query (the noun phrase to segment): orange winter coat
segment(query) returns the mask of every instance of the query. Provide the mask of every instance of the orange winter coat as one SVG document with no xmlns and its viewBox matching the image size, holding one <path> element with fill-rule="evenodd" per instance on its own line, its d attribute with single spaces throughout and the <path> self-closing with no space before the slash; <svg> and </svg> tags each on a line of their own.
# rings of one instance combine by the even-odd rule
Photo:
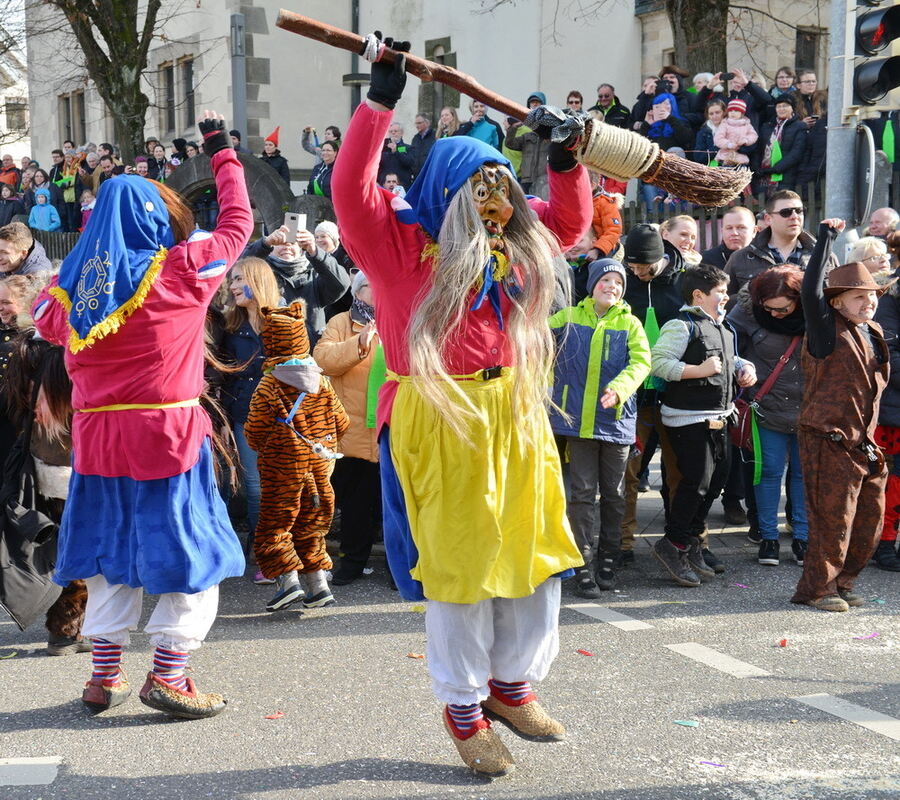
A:
<svg viewBox="0 0 900 800">
<path fill-rule="evenodd" d="M 359 334 L 363 326 L 352 321 L 348 310 L 331 318 L 313 352 L 314 359 L 328 377 L 336 394 L 341 401 L 350 419 L 350 425 L 340 442 L 340 450 L 345 456 L 378 462 L 378 446 L 375 428 L 366 427 L 368 380 L 376 348 L 380 341 L 377 334 L 371 340 L 368 354 L 360 361 L 358 350 Z"/>
<path fill-rule="evenodd" d="M 614 252 L 618 245 L 623 231 L 621 211 L 613 197 L 603 194 L 598 194 L 593 197 L 593 216 L 592 225 L 596 238 L 592 246 L 599 250 L 602 256 L 609 256 Z"/>
</svg>

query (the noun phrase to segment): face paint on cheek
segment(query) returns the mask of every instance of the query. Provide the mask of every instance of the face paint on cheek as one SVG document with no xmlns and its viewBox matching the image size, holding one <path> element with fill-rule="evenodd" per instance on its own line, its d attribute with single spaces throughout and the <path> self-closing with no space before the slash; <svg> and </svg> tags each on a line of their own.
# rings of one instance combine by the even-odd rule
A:
<svg viewBox="0 0 900 800">
<path fill-rule="evenodd" d="M 482 168 L 470 178 L 470 186 L 477 211 L 490 237 L 492 249 L 502 249 L 502 236 L 514 210 L 510 198 L 510 180 L 508 174 L 498 167 L 487 166 Z"/>
<path fill-rule="evenodd" d="M 241 286 L 242 292 L 246 298 L 246 299 L 250 300 L 254 299 L 254 295 L 249 285 L 245 284 Z"/>
</svg>

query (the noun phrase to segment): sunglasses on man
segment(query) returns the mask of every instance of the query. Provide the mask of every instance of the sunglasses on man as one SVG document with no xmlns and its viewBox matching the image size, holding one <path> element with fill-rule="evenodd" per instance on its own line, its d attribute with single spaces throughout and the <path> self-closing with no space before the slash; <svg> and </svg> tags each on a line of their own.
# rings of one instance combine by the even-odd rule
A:
<svg viewBox="0 0 900 800">
<path fill-rule="evenodd" d="M 804 216 L 805 210 L 803 207 L 791 207 L 787 208 L 784 208 L 771 213 L 777 214 L 783 218 L 788 218 L 795 214 L 799 217 Z"/>
</svg>

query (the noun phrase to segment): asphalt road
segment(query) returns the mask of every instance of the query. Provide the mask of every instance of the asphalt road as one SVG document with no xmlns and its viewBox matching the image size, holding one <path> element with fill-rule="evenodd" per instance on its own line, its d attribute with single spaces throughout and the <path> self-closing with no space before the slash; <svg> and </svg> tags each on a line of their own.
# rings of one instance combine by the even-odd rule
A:
<svg viewBox="0 0 900 800">
<path fill-rule="evenodd" d="M 845 615 L 819 612 L 787 602 L 801 569 L 787 559 L 777 568 L 756 565 L 756 548 L 735 532 L 717 531 L 713 547 L 728 563 L 728 572 L 697 589 L 681 589 L 665 581 L 648 548 L 660 530 L 658 495 L 653 491 L 641 499 L 642 535 L 635 565 L 621 573 L 618 590 L 590 604 L 564 590 L 560 655 L 538 694 L 546 707 L 568 727 L 568 741 L 556 744 L 531 744 L 497 728 L 518 762 L 515 773 L 490 783 L 467 772 L 443 729 L 423 658 L 425 643 L 423 606 L 401 602 L 388 586 L 382 563 L 365 580 L 334 590 L 340 604 L 328 609 L 267 614 L 262 608 L 272 588 L 254 586 L 248 577 L 223 583 L 220 616 L 205 647 L 192 659 L 193 675 L 201 688 L 224 692 L 230 708 L 216 719 L 190 722 L 170 720 L 132 700 L 96 718 L 85 713 L 78 697 L 91 667 L 88 654 L 53 659 L 43 654 L 43 630 L 18 631 L 11 622 L 0 622 L 0 760 L 0 800 L 67 798 L 269 800 L 304 798 L 435 798 L 659 800 L 808 800 L 900 799 L 900 615 L 900 575 L 868 568 L 858 587 L 870 603 Z M 145 634 L 138 633 L 123 662 L 137 691 L 149 666 L 150 648 Z M 35 785 L 9 786 L 16 780 L 40 780 Z M 710 522 L 721 524 L 717 503 Z"/>
</svg>

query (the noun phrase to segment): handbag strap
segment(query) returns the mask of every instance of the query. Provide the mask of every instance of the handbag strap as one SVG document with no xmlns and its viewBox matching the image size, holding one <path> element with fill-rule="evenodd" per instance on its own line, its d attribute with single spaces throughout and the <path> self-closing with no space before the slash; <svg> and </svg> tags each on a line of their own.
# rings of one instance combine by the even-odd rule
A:
<svg viewBox="0 0 900 800">
<path fill-rule="evenodd" d="M 788 362 L 796 349 L 802 337 L 796 335 L 792 340 L 767 379 L 759 389 L 754 397 L 754 402 L 759 403 L 768 393 L 778 378 L 784 367 Z"/>
</svg>

